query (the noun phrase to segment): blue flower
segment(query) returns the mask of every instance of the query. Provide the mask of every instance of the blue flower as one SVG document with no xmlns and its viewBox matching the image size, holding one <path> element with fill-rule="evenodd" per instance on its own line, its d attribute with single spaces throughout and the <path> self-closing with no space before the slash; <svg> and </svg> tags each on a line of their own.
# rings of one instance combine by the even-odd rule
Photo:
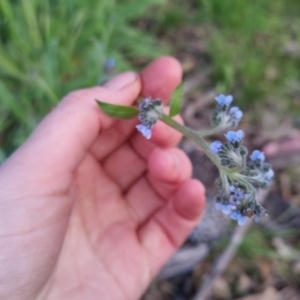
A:
<svg viewBox="0 0 300 300">
<path fill-rule="evenodd" d="M 240 119 L 242 118 L 243 114 L 243 113 L 239 108 L 235 106 L 236 107 L 231 107 L 229 111 L 230 113 L 231 114 L 235 116 L 235 118 Z"/>
<path fill-rule="evenodd" d="M 244 194 L 240 189 L 236 189 L 234 195 L 237 200 L 242 200 L 244 198 Z"/>
<path fill-rule="evenodd" d="M 142 124 L 136 125 L 136 127 L 143 135 L 146 139 L 150 139 L 152 134 L 151 130 L 154 125 L 161 116 L 163 112 L 162 102 L 161 99 L 152 100 L 150 97 L 144 99 L 143 100 L 140 104 L 139 107 L 140 112 L 138 117 Z"/>
<path fill-rule="evenodd" d="M 232 209 L 236 209 L 238 205 L 240 205 L 242 201 L 242 200 L 246 199 L 246 195 L 247 196 L 244 192 L 244 191 L 239 188 L 235 187 L 234 185 L 230 185 L 229 188 L 230 193 L 229 202 L 231 205 Z"/>
<path fill-rule="evenodd" d="M 150 139 L 152 134 L 151 128 L 150 128 L 147 126 L 143 124 L 140 124 L 136 125 L 137 130 L 141 132 L 143 136 L 147 139 Z"/>
<path fill-rule="evenodd" d="M 240 142 L 243 138 L 244 136 L 244 132 L 242 130 L 238 130 L 237 132 L 232 131 L 228 131 L 227 134 L 225 134 L 226 139 L 230 142 L 232 143 L 236 142 Z"/>
<path fill-rule="evenodd" d="M 217 210 L 221 210 L 223 213 L 224 214 L 229 215 L 231 212 L 231 208 L 229 204 L 225 204 L 218 202 L 215 203 L 215 207 Z"/>
<path fill-rule="evenodd" d="M 233 126 L 237 126 L 239 122 L 240 122 L 243 115 L 243 112 L 237 107 L 231 107 L 229 111 L 229 113 L 231 117 L 231 121 Z"/>
<path fill-rule="evenodd" d="M 241 214 L 240 212 L 235 211 L 230 214 L 230 218 L 237 221 L 240 226 L 244 224 L 246 222 L 247 218 L 247 217 Z"/>
<path fill-rule="evenodd" d="M 236 198 L 241 199 L 244 197 L 244 193 L 241 191 L 242 190 L 238 188 L 233 185 L 230 185 L 229 188 L 229 190 Z"/>
<path fill-rule="evenodd" d="M 236 211 L 235 211 L 231 213 L 230 216 L 231 219 L 236 220 L 238 219 L 240 213 Z"/>
<path fill-rule="evenodd" d="M 229 106 L 233 100 L 233 97 L 230 95 L 226 95 L 228 96 L 221 94 L 216 97 L 215 98 L 215 99 L 218 103 L 220 105 L 224 105 Z"/>
<path fill-rule="evenodd" d="M 250 159 L 255 162 L 255 161 L 259 162 L 259 161 L 263 162 L 265 160 L 265 156 L 264 153 L 258 150 L 254 150 L 250 156 Z"/>
<path fill-rule="evenodd" d="M 210 144 L 210 148 L 211 152 L 214 152 L 212 153 L 217 154 L 221 148 L 223 144 L 219 141 L 216 141 Z"/>
<path fill-rule="evenodd" d="M 271 169 L 269 169 L 267 173 L 265 175 L 265 180 L 269 183 L 270 183 L 274 175 L 274 171 Z"/>
<path fill-rule="evenodd" d="M 151 104 L 151 98 L 150 97 L 143 99 L 143 100 L 139 105 L 139 110 L 141 111 L 148 108 Z"/>
</svg>

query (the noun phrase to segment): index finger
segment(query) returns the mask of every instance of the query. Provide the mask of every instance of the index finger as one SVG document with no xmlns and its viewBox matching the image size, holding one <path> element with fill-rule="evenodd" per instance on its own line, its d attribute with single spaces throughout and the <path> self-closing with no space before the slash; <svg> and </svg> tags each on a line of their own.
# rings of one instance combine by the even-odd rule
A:
<svg viewBox="0 0 300 300">
<path fill-rule="evenodd" d="M 134 131 L 133 142 L 137 146 L 137 151 L 145 154 L 156 145 L 163 146 L 175 146 L 179 141 L 182 136 L 178 132 L 162 123 L 155 125 L 153 132 L 153 138 L 149 141 L 145 140 L 138 131 L 135 134 L 135 126 L 138 120 L 125 121 L 121 120 L 114 124 L 114 126 L 105 131 L 101 132 L 98 138 L 92 147 L 92 153 L 98 160 L 102 160 L 112 153 L 116 149 L 120 147 L 132 134 Z M 172 57 L 166 56 L 157 59 L 147 66 L 140 74 L 140 79 L 142 84 L 141 95 L 145 97 L 161 98 L 166 104 L 174 90 L 181 81 L 182 75 L 182 70 L 178 61 Z M 103 144 L 102 140 L 105 140 L 105 144 Z"/>
</svg>

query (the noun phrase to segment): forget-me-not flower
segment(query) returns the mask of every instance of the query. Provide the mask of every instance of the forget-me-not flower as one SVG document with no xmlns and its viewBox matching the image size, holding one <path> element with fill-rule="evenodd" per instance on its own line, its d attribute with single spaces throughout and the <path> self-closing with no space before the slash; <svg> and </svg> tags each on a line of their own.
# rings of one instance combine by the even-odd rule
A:
<svg viewBox="0 0 300 300">
<path fill-rule="evenodd" d="M 210 144 L 210 150 L 215 154 L 217 154 L 221 148 L 223 144 L 219 141 L 216 141 Z"/>
<path fill-rule="evenodd" d="M 245 196 L 243 191 L 239 188 L 236 187 L 232 185 L 230 186 L 229 187 L 229 191 L 230 191 L 232 196 L 238 201 L 244 199 L 244 195 Z"/>
<path fill-rule="evenodd" d="M 229 202 L 230 204 L 232 209 L 235 210 L 236 210 L 238 206 L 242 203 L 242 201 L 248 198 L 248 194 L 245 194 L 243 190 L 240 188 L 234 187 L 236 186 L 231 185 L 230 187 L 229 185 L 229 193 L 230 191 Z"/>
<path fill-rule="evenodd" d="M 220 105 L 224 105 L 229 106 L 233 100 L 233 97 L 230 95 L 226 95 L 228 96 L 221 94 L 216 97 L 215 98 L 215 99 L 218 103 Z"/>
<path fill-rule="evenodd" d="M 230 142 L 232 143 L 236 142 L 240 142 L 243 138 L 244 136 L 244 132 L 241 130 L 239 130 L 235 132 L 233 131 L 228 131 L 227 134 L 225 134 L 226 139 Z"/>
<path fill-rule="evenodd" d="M 259 161 L 263 162 L 265 160 L 265 156 L 264 153 L 258 150 L 254 150 L 250 156 L 250 159 L 254 162 Z"/>
<path fill-rule="evenodd" d="M 243 113 L 238 107 L 234 106 L 236 107 L 231 107 L 229 111 L 230 119 L 232 126 L 237 126 L 241 120 L 241 119 L 243 115 Z"/>
<path fill-rule="evenodd" d="M 269 183 L 270 183 L 274 175 L 274 171 L 271 169 L 269 169 L 267 173 L 265 175 L 265 180 Z"/>
<path fill-rule="evenodd" d="M 153 100 L 149 97 L 144 99 L 143 100 L 139 106 L 140 113 L 139 114 L 139 120 L 140 120 L 142 124 L 140 124 L 136 125 L 137 130 L 141 132 L 146 139 L 150 139 L 152 134 L 152 128 L 156 122 L 160 117 L 163 113 L 162 102 L 160 99 Z"/>
<path fill-rule="evenodd" d="M 149 127 L 143 124 L 139 124 L 137 125 L 136 126 L 137 130 L 141 132 L 143 136 L 147 139 L 150 139 L 152 135 L 152 130 L 151 132 L 152 126 L 150 127 L 149 125 Z"/>
<path fill-rule="evenodd" d="M 230 218 L 237 221 L 240 226 L 245 224 L 245 223 L 247 219 L 247 217 L 239 212 L 237 211 L 235 211 L 230 214 Z"/>
<path fill-rule="evenodd" d="M 218 202 L 215 203 L 215 208 L 218 210 L 220 210 L 224 213 L 222 214 L 229 215 L 231 213 L 231 209 L 230 204 L 226 204 Z"/>
</svg>

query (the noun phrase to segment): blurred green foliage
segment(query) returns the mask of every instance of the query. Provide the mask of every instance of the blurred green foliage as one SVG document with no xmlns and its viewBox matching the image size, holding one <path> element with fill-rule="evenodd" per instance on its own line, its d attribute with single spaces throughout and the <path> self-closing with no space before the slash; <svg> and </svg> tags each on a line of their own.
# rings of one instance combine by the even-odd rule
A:
<svg viewBox="0 0 300 300">
<path fill-rule="evenodd" d="M 300 34 L 299 30 L 300 26 L 299 18 L 300 2 L 296 0 L 283 1 L 279 0 L 255 0 L 251 1 L 229 0 L 224 1 L 212 0 L 197 0 L 197 21 L 205 25 L 209 32 L 209 52 L 214 70 L 213 75 L 213 80 L 218 90 L 228 93 L 229 90 L 236 98 L 244 100 L 244 104 L 275 97 L 277 101 L 293 102 L 292 97 L 297 96 L 296 103 L 299 99 L 300 73 Z"/>
<path fill-rule="evenodd" d="M 168 36 L 175 35 L 178 40 L 189 45 L 189 38 L 180 35 L 182 27 L 195 28 L 204 28 L 206 33 L 203 39 L 207 50 L 207 63 L 212 67 L 211 84 L 218 92 L 231 93 L 237 98 L 241 107 L 255 103 L 264 103 L 268 99 L 279 107 L 278 111 L 299 114 L 300 107 L 300 20 L 298 16 L 300 11 L 300 2 L 296 0 L 255 0 L 251 1 L 231 0 L 222 1 L 216 0 L 101 0 L 97 1 L 87 0 L 60 1 L 56 0 L 0 0 L 0 161 L 15 149 L 28 135 L 43 116 L 51 110 L 61 97 L 72 90 L 97 84 L 107 75 L 103 71 L 103 65 L 108 58 L 114 58 L 116 62 L 116 72 L 140 66 L 160 55 L 171 51 L 175 56 L 181 51 L 179 43 L 175 48 Z"/>
<path fill-rule="evenodd" d="M 116 72 L 132 67 L 130 60 L 137 57 L 149 60 L 163 53 L 149 31 L 146 35 L 134 24 L 137 20 L 146 16 L 150 9 L 157 9 L 163 4 L 165 0 L 146 0 L 136 1 L 124 0 L 120 1 L 108 0 L 93 1 L 89 0 L 84 1 L 78 0 L 69 1 L 47 0 L 0 0 L 0 146 L 0 162 L 24 140 L 36 125 L 39 120 L 58 102 L 61 97 L 70 91 L 79 88 L 97 84 L 105 75 L 102 68 L 106 60 L 111 57 L 116 60 Z"/>
</svg>

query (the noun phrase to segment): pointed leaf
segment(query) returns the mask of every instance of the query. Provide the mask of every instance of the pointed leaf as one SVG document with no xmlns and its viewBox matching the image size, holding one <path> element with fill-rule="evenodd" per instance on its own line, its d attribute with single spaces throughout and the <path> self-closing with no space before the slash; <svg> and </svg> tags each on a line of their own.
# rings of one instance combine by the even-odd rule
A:
<svg viewBox="0 0 300 300">
<path fill-rule="evenodd" d="M 184 83 L 182 82 L 176 89 L 173 94 L 171 98 L 170 105 L 170 111 L 169 116 L 173 117 L 179 113 L 180 113 L 183 99 L 183 91 Z"/>
<path fill-rule="evenodd" d="M 112 104 L 96 100 L 97 103 L 101 110 L 104 112 L 108 115 L 116 118 L 127 119 L 134 118 L 132 117 L 136 116 L 139 112 L 138 108 L 130 106 L 124 106 Z"/>
</svg>

